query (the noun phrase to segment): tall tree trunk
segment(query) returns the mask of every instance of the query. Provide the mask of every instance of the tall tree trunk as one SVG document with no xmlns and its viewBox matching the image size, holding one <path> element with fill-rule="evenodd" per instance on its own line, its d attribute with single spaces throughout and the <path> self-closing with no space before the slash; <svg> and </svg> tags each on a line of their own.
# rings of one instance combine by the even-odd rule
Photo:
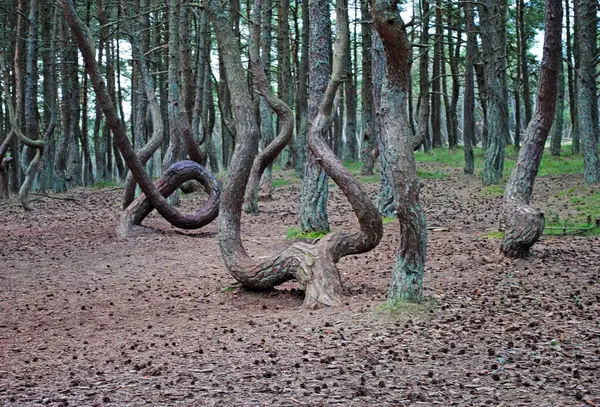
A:
<svg viewBox="0 0 600 407">
<path fill-rule="evenodd" d="M 380 171 L 381 177 L 380 188 L 376 199 L 376 203 L 379 213 L 388 218 L 396 217 L 396 212 L 394 202 L 392 178 L 386 155 L 379 154 L 384 147 L 382 137 L 383 132 L 382 125 L 382 117 L 379 113 L 381 108 L 382 98 L 382 92 L 384 84 L 386 72 L 386 54 L 381 37 L 377 31 L 372 32 L 372 46 L 373 53 L 372 62 L 373 86 L 373 106 L 376 113 L 374 126 L 377 143 L 377 153 L 380 157 Z"/>
<path fill-rule="evenodd" d="M 598 115 L 593 113 L 594 100 L 597 96 L 595 83 L 597 58 L 595 42 L 597 41 L 595 27 L 597 23 L 596 10 L 597 1 L 592 0 L 576 0 L 576 22 L 577 28 L 575 33 L 576 37 L 577 49 L 579 56 L 579 68 L 577 72 L 577 82 L 578 92 L 577 96 L 578 106 L 578 133 L 581 139 L 584 162 L 584 182 L 589 185 L 600 182 L 600 164 L 597 151 L 598 141 L 596 132 L 598 127 L 596 120 Z"/>
<path fill-rule="evenodd" d="M 296 127 L 295 148 L 297 156 L 295 168 L 296 174 L 301 175 L 303 174 L 306 161 L 306 135 L 308 127 L 308 104 L 309 50 L 309 2 L 306 0 L 302 2 L 302 22 L 301 45 L 301 53 L 300 66 L 298 72 L 298 88 L 296 94 Z"/>
<path fill-rule="evenodd" d="M 290 59 L 291 55 L 290 44 L 290 33 L 289 16 L 290 0 L 278 0 L 278 6 L 277 51 L 277 63 L 278 67 L 277 74 L 277 97 L 289 106 L 293 103 L 291 96 L 292 83 L 291 78 L 291 66 Z M 294 168 L 297 157 L 297 153 L 293 142 L 289 146 L 290 152 L 287 163 L 283 163 L 285 168 Z M 278 132 L 280 130 L 281 124 L 278 118 L 277 125 Z"/>
<path fill-rule="evenodd" d="M 459 136 L 458 129 L 458 120 L 457 109 L 460 92 L 459 67 L 459 63 L 461 52 L 461 46 L 462 30 L 457 27 L 457 40 L 455 44 L 452 34 L 453 31 L 449 27 L 448 32 L 448 45 L 449 63 L 452 80 L 452 93 L 449 110 L 447 108 L 447 114 L 449 117 L 450 128 L 448 130 L 450 148 L 457 148 Z M 449 18 L 449 25 L 456 24 L 461 20 L 458 18 Z M 453 12 L 453 8 L 452 4 L 448 4 L 449 16 Z M 460 16 L 460 7 L 456 11 Z"/>
<path fill-rule="evenodd" d="M 527 127 L 532 117 L 532 106 L 529 75 L 529 65 L 527 55 L 527 50 L 529 42 L 529 30 L 526 24 L 526 6 L 524 0 L 518 0 L 519 4 L 519 17 L 520 33 L 521 37 L 520 42 L 521 46 L 519 50 L 520 54 L 521 76 L 522 81 L 523 101 L 525 113 L 525 125 Z"/>
<path fill-rule="evenodd" d="M 373 153 L 376 146 L 376 136 L 374 130 L 374 120 L 372 90 L 372 47 L 372 27 L 369 0 L 361 0 L 361 20 L 362 62 L 361 93 L 361 124 L 362 128 L 361 157 L 362 162 L 361 175 L 373 175 L 373 169 L 375 164 L 376 158 Z"/>
<path fill-rule="evenodd" d="M 381 154 L 387 158 L 392 179 L 394 200 L 400 226 L 399 245 L 396 254 L 396 260 L 388 293 L 388 302 L 393 304 L 399 301 L 421 301 L 423 292 L 422 286 L 427 244 L 427 233 L 426 220 L 419 202 L 420 183 L 416 175 L 416 167 L 413 151 L 414 140 L 411 136 L 406 107 L 407 90 L 410 72 L 409 55 L 411 46 L 408 40 L 404 24 L 399 14 L 396 0 L 373 0 L 372 11 L 374 25 L 383 41 L 387 59 L 387 74 L 382 93 L 381 109 L 377 112 L 381 119 L 382 143 L 383 147 Z"/>
<path fill-rule="evenodd" d="M 352 60 L 351 53 L 349 52 L 346 57 L 345 63 L 347 72 L 344 84 L 345 120 L 345 123 L 343 115 L 341 118 L 344 123 L 344 132 L 346 143 L 346 154 L 345 159 L 351 162 L 357 161 L 358 157 L 358 146 L 356 136 L 356 76 L 353 64 L 357 62 Z M 348 33 L 349 38 L 351 33 Z M 350 37 L 348 40 L 350 44 Z"/>
<path fill-rule="evenodd" d="M 478 4 L 480 20 L 485 80 L 485 86 L 487 107 L 486 126 L 489 140 L 485 150 L 483 177 L 484 185 L 498 184 L 501 180 L 504 166 L 504 156 L 505 144 L 508 133 L 508 105 L 506 71 L 507 64 L 506 57 L 507 44 L 506 39 L 506 27 L 507 5 L 506 1 L 483 0 Z"/>
<path fill-rule="evenodd" d="M 320 104 L 328 84 L 331 67 L 331 24 L 329 10 L 329 4 L 327 0 L 309 0 L 310 27 L 309 46 L 309 89 L 308 113 L 309 133 L 317 115 Z M 330 229 L 327 214 L 328 178 L 313 154 L 308 154 L 302 186 L 300 213 L 300 222 L 302 230 L 308 232 L 328 232 Z"/>
<path fill-rule="evenodd" d="M 577 43 L 576 39 L 577 33 L 577 2 L 574 0 L 573 5 L 574 11 L 573 26 L 570 22 L 570 16 L 568 0 L 565 0 L 566 20 L 567 47 L 568 69 L 569 99 L 570 110 L 572 127 L 571 126 L 572 144 L 572 153 L 577 156 L 581 151 L 580 144 L 578 106 L 578 82 L 575 76 L 579 69 L 579 54 L 577 50 Z M 573 35 L 571 35 L 571 27 L 573 27 Z"/>
<path fill-rule="evenodd" d="M 443 36 L 442 15 L 441 0 L 436 0 L 435 5 L 435 26 L 434 49 L 433 63 L 432 82 L 431 109 L 432 148 L 437 148 L 442 146 L 441 113 L 441 69 Z"/>
<path fill-rule="evenodd" d="M 463 101 L 464 105 L 463 112 L 463 130 L 464 158 L 465 162 L 464 171 L 465 174 L 474 174 L 474 159 L 472 147 L 475 139 L 475 126 L 474 109 L 475 105 L 474 84 L 474 71 L 475 45 L 474 6 L 470 1 L 463 4 L 466 26 L 466 30 L 467 38 L 465 60 L 465 80 Z"/>
<path fill-rule="evenodd" d="M 552 130 L 550 151 L 553 156 L 560 156 L 561 151 L 562 137 L 564 125 L 565 94 L 565 82 L 564 65 L 561 60 L 559 68 L 558 88 L 557 95 L 556 110 Z"/>
<path fill-rule="evenodd" d="M 503 254 L 509 257 L 517 258 L 527 254 L 531 246 L 538 240 L 544 229 L 544 216 L 530 205 L 533 186 L 554 116 L 557 93 L 557 85 L 561 61 L 561 41 L 562 19 L 561 2 L 556 0 L 546 0 L 544 51 L 541 67 L 539 89 L 535 115 L 527 128 L 523 145 L 514 168 L 506 185 L 504 196 L 503 216 L 506 227 L 505 235 L 500 249 Z"/>
<path fill-rule="evenodd" d="M 424 148 L 427 152 L 431 147 L 431 142 L 429 130 L 430 108 L 429 79 L 429 62 L 428 58 L 429 36 L 429 0 L 422 0 L 421 5 L 421 22 L 419 70 L 419 94 L 417 131 L 416 136 L 417 140 L 422 140 Z"/>
</svg>

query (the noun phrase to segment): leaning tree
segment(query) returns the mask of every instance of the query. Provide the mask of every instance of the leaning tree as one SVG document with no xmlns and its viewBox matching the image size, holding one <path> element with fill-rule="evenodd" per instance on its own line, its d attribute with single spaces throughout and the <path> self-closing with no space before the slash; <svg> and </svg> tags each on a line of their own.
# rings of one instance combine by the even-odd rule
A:
<svg viewBox="0 0 600 407">
<path fill-rule="evenodd" d="M 535 114 L 529 124 L 525 134 L 525 139 L 514 168 L 505 187 L 503 216 L 506 227 L 504 238 L 500 248 L 502 254 L 512 258 L 518 258 L 528 253 L 530 247 L 538 240 L 544 229 L 544 215 L 530 205 L 534 181 L 540 164 L 546 140 L 550 131 L 555 113 L 555 107 L 557 96 L 557 86 L 561 60 L 561 45 L 562 13 L 561 2 L 556 0 L 546 0 L 544 48 L 540 74 L 540 82 Z"/>
<path fill-rule="evenodd" d="M 371 250 L 380 242 L 383 232 L 381 217 L 358 181 L 349 173 L 324 140 L 332 122 L 332 108 L 336 92 L 343 79 L 344 52 L 349 52 L 347 6 L 345 0 L 336 0 L 336 7 L 338 28 L 334 47 L 333 72 L 315 119 L 311 122 L 307 137 L 307 148 L 319 159 L 322 166 L 347 197 L 359 221 L 360 230 L 353 232 L 335 232 L 314 244 L 296 243 L 283 251 L 261 262 L 255 261 L 247 252 L 242 243 L 241 234 L 241 216 L 245 189 L 257 148 L 259 129 L 242 62 L 239 47 L 229 21 L 221 10 L 225 9 L 224 4 L 217 0 L 209 0 L 208 8 L 225 67 L 235 116 L 236 144 L 223 188 L 219 220 L 219 245 L 225 265 L 234 278 L 247 288 L 260 290 L 269 289 L 291 279 L 295 279 L 305 287 L 304 307 L 311 308 L 339 305 L 342 299 L 342 283 L 336 264 L 343 256 L 361 253 Z M 260 0 L 255 0 L 255 15 L 259 15 Z"/>
<path fill-rule="evenodd" d="M 410 73 L 410 63 L 409 59 L 411 47 L 404 24 L 398 10 L 398 0 L 373 0 L 371 6 L 374 25 L 382 39 L 386 55 L 387 67 L 386 79 L 383 86 L 378 114 L 380 118 L 380 141 L 383 147 L 381 153 L 387 161 L 391 180 L 395 207 L 400 226 L 399 246 L 396 253 L 396 259 L 388 294 L 388 302 L 393 303 L 403 300 L 418 301 L 422 300 L 422 284 L 427 244 L 427 229 L 425 216 L 419 202 L 420 183 L 416 175 L 416 167 L 413 150 L 415 142 L 412 136 L 407 113 L 407 101 Z"/>
<path fill-rule="evenodd" d="M 99 105 L 106 118 L 107 123 L 113 134 L 118 147 L 130 171 L 143 192 L 124 212 L 118 231 L 121 236 L 126 236 L 140 230 L 140 222 L 155 208 L 170 224 L 183 229 L 197 229 L 211 222 L 217 217 L 219 209 L 220 185 L 214 176 L 197 162 L 189 160 L 178 162 L 170 166 L 160 179 L 153 184 L 149 176 L 146 172 L 142 161 L 135 153 L 129 140 L 123 124 L 111 99 L 94 54 L 93 34 L 78 16 L 72 0 L 61 0 L 67 21 L 82 55 L 86 71 L 90 78 Z M 210 195 L 204 206 L 193 214 L 183 214 L 169 204 L 166 198 L 185 182 L 194 179 L 201 183 Z"/>
</svg>

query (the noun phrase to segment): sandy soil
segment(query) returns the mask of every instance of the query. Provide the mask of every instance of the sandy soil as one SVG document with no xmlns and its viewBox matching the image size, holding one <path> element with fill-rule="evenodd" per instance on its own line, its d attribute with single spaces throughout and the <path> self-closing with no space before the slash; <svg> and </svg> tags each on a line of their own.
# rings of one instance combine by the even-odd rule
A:
<svg viewBox="0 0 600 407">
<path fill-rule="evenodd" d="M 44 198 L 34 202 L 35 212 L 25 214 L 15 202 L 0 205 L 0 405 L 7 406 L 266 406 L 600 406 L 600 237 L 544 237 L 527 260 L 496 262 L 497 243 L 485 235 L 498 226 L 501 197 L 481 195 L 480 181 L 456 173 L 443 180 L 425 180 L 423 196 L 429 224 L 450 229 L 444 232 L 430 232 L 425 285 L 427 304 L 390 311 L 382 310 L 396 245 L 397 224 L 389 223 L 381 246 L 367 254 L 343 259 L 339 265 L 347 292 L 346 304 L 336 309 L 301 310 L 302 294 L 292 282 L 266 294 L 242 291 L 224 268 L 217 244 L 215 223 L 192 233 L 175 230 L 154 214 L 145 223 L 164 231 L 119 241 L 115 233 L 121 190 L 73 190 L 61 199 Z M 261 203 L 262 214 L 243 218 L 244 236 L 248 251 L 259 258 L 285 245 L 286 228 L 298 224 L 298 185 L 276 188 L 274 200 Z M 582 182 L 579 177 L 541 178 L 536 187 L 536 205 L 562 213 L 570 209 L 554 195 L 560 190 Z M 356 227 L 356 221 L 339 189 L 331 189 L 330 218 L 333 229 Z M 201 195 L 187 195 L 182 205 L 189 210 L 200 204 Z M 366 185 L 374 197 L 377 185 Z"/>
</svg>

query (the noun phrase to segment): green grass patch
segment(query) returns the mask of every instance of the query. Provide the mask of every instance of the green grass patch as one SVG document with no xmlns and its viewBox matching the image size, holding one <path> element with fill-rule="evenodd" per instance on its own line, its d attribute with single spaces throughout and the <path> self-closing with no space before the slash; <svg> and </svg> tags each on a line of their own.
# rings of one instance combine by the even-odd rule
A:
<svg viewBox="0 0 600 407">
<path fill-rule="evenodd" d="M 325 232 L 306 232 L 301 230 L 300 228 L 291 227 L 286 230 L 286 239 L 320 239 L 328 234 Z"/>
<path fill-rule="evenodd" d="M 273 178 L 272 181 L 272 186 L 275 188 L 289 185 L 293 183 L 292 180 L 291 180 L 287 178 Z"/>
<path fill-rule="evenodd" d="M 385 225 L 397 221 L 397 218 L 387 217 L 383 217 L 382 219 L 382 223 Z"/>
<path fill-rule="evenodd" d="M 381 177 L 380 174 L 376 174 L 372 175 L 358 176 L 359 181 L 363 183 L 378 183 L 381 181 Z"/>
<path fill-rule="evenodd" d="M 427 171 L 419 169 L 417 169 L 417 177 L 421 179 L 441 179 L 446 177 L 447 176 L 445 173 L 437 171 L 433 172 L 431 171 Z"/>
<path fill-rule="evenodd" d="M 486 234 L 486 237 L 491 240 L 502 240 L 504 237 L 504 232 L 496 230 L 495 231 L 491 231 Z"/>
<path fill-rule="evenodd" d="M 504 194 L 504 186 L 503 184 L 501 185 L 491 185 L 483 187 L 479 193 L 484 196 L 503 196 Z"/>
<path fill-rule="evenodd" d="M 90 186 L 90 188 L 96 189 L 111 188 L 120 187 L 123 185 L 114 181 L 100 181 Z"/>
<path fill-rule="evenodd" d="M 424 298 L 420 303 L 404 301 L 390 302 L 389 301 L 374 308 L 375 315 L 396 320 L 403 320 L 411 318 L 420 317 L 428 314 L 438 305 L 438 301 L 431 297 Z"/>
</svg>

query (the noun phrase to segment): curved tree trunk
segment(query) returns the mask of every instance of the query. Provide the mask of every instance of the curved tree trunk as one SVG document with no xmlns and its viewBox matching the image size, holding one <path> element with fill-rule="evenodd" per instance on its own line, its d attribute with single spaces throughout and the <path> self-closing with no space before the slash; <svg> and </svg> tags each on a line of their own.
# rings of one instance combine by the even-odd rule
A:
<svg viewBox="0 0 600 407">
<path fill-rule="evenodd" d="M 524 141 L 514 168 L 505 188 L 503 216 L 506 226 L 505 235 L 500 249 L 503 254 L 512 258 L 518 258 L 528 253 L 530 247 L 538 240 L 544 229 L 544 215 L 530 205 L 533 186 L 554 116 L 557 93 L 557 84 L 561 61 L 561 42 L 562 10 L 560 1 L 552 0 L 546 0 L 544 51 L 541 68 L 539 88 L 535 114 L 527 128 Z"/>
<path fill-rule="evenodd" d="M 126 15 L 127 24 L 129 31 L 134 61 L 137 65 L 138 71 L 151 113 L 152 119 L 152 128 L 153 132 L 152 136 L 144 146 L 138 149 L 137 155 L 143 166 L 147 162 L 161 145 L 164 129 L 164 124 L 162 118 L 158 101 L 157 101 L 153 83 L 149 71 L 141 44 L 134 29 L 133 22 L 127 12 L 126 2 L 122 0 L 122 5 L 125 11 Z M 128 171 L 122 203 L 122 208 L 125 209 L 132 203 L 135 197 L 135 193 L 136 183 L 131 171 Z"/>
<path fill-rule="evenodd" d="M 76 42 L 84 59 L 86 69 L 97 97 L 97 102 L 105 115 L 107 123 L 114 135 L 116 141 L 126 163 L 143 192 L 152 205 L 168 222 L 177 227 L 188 229 L 200 228 L 214 219 L 213 218 L 195 215 L 184 215 L 169 205 L 167 201 L 155 187 L 145 170 L 144 166 L 135 153 L 130 143 L 122 123 L 111 100 L 101 75 L 99 67 L 94 58 L 94 47 L 91 41 L 93 37 L 88 27 L 83 24 L 77 15 L 72 0 L 61 0 L 62 6 Z M 210 200 L 200 213 L 216 213 L 211 208 L 218 205 L 218 199 Z"/>
<path fill-rule="evenodd" d="M 410 71 L 409 58 L 411 46 L 404 25 L 397 8 L 397 0 L 375 0 L 371 3 L 374 25 L 383 41 L 387 63 L 387 76 L 383 86 L 381 106 L 378 113 L 381 118 L 381 137 L 383 148 L 381 154 L 386 157 L 390 170 L 395 205 L 400 225 L 399 245 L 388 294 L 388 302 L 393 303 L 404 300 L 413 301 L 422 301 L 422 284 L 427 244 L 427 230 L 425 217 L 419 203 L 420 184 L 416 174 L 416 166 L 413 150 L 414 142 L 410 129 L 406 107 L 407 89 L 409 82 Z"/>
<path fill-rule="evenodd" d="M 270 107 L 277 115 L 279 119 L 279 134 L 255 159 L 250 173 L 250 177 L 246 187 L 244 198 L 244 211 L 247 213 L 258 213 L 258 195 L 260 179 L 264 171 L 267 167 L 279 154 L 292 138 L 294 126 L 294 117 L 291 109 L 287 103 L 276 96 L 271 90 L 267 75 L 264 70 L 259 51 L 260 37 L 260 30 L 257 29 L 260 25 L 260 4 L 253 12 L 254 18 L 250 28 L 251 41 L 249 42 L 250 62 L 250 66 L 253 76 L 254 84 Z"/>
<path fill-rule="evenodd" d="M 319 158 L 322 166 L 348 198 L 359 220 L 361 231 L 353 233 L 333 233 L 314 245 L 296 244 L 276 255 L 260 263 L 250 257 L 242 244 L 240 227 L 244 191 L 257 145 L 259 132 L 253 105 L 249 92 L 241 61 L 240 52 L 227 20 L 218 10 L 223 8 L 213 0 L 211 4 L 211 18 L 228 74 L 228 84 L 232 95 L 237 129 L 237 142 L 224 186 L 219 223 L 219 244 L 226 267 L 233 276 L 246 287 L 254 289 L 269 289 L 295 277 L 305 288 L 304 307 L 309 308 L 338 305 L 342 299 L 342 288 L 340 276 L 335 265 L 342 256 L 369 251 L 379 243 L 383 232 L 381 218 L 360 186 L 322 139 L 331 125 L 331 113 L 334 97 L 342 78 L 343 51 L 348 52 L 345 32 L 348 28 L 345 0 L 337 0 L 337 12 L 338 30 L 336 39 L 333 74 L 307 137 L 309 151 Z M 255 8 L 260 7 L 260 1 L 256 0 Z"/>
</svg>

